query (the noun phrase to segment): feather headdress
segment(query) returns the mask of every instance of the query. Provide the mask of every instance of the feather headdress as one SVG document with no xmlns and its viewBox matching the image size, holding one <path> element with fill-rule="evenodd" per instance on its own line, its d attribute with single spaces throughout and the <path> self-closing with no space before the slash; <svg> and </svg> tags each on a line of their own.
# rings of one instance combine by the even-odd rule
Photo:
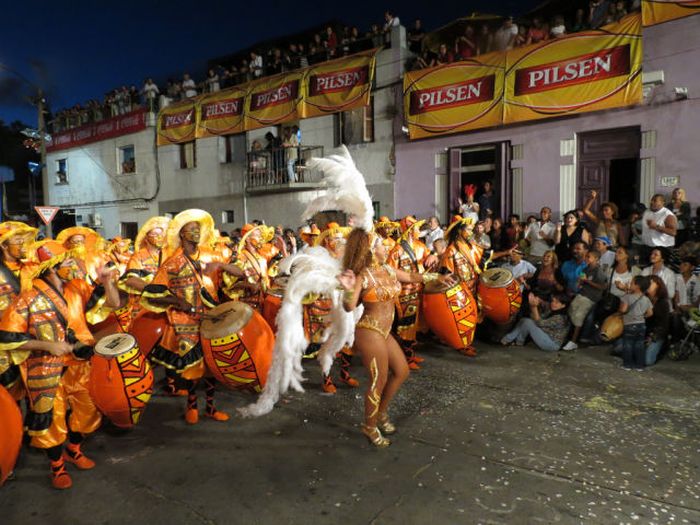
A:
<svg viewBox="0 0 700 525">
<path fill-rule="evenodd" d="M 364 177 L 357 168 L 347 148 L 342 144 L 338 153 L 324 158 L 312 158 L 308 164 L 309 169 L 320 169 L 323 173 L 321 184 L 326 190 L 325 194 L 311 201 L 303 213 L 302 220 L 309 220 L 317 213 L 327 210 L 340 210 L 349 215 L 354 216 L 355 226 L 372 232 L 374 211 L 371 198 L 367 189 Z"/>
</svg>

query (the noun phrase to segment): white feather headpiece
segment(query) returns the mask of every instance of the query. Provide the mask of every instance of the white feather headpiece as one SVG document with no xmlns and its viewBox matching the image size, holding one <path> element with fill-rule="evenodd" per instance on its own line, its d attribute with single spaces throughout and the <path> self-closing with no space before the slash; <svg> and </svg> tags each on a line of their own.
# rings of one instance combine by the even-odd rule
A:
<svg viewBox="0 0 700 525">
<path fill-rule="evenodd" d="M 374 211 L 371 198 L 367 189 L 364 177 L 358 170 L 346 146 L 342 145 L 338 153 L 324 158 L 312 158 L 307 165 L 312 169 L 320 169 L 323 173 L 322 185 L 326 187 L 326 193 L 309 203 L 302 216 L 302 220 L 311 219 L 316 213 L 328 210 L 340 210 L 355 217 L 355 226 L 372 232 Z"/>
</svg>

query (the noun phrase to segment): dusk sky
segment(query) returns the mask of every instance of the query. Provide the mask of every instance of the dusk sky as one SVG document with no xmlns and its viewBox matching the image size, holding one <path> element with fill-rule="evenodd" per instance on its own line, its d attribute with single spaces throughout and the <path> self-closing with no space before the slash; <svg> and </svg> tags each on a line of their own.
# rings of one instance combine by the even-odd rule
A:
<svg viewBox="0 0 700 525">
<path fill-rule="evenodd" d="M 101 99 L 105 92 L 118 86 L 135 84 L 140 90 L 145 77 L 152 76 L 158 81 L 190 71 L 199 80 L 208 59 L 235 52 L 267 39 L 296 33 L 332 19 L 356 26 L 364 33 L 373 22 L 382 23 L 384 9 L 393 9 L 407 28 L 419 17 L 428 31 L 473 12 L 518 15 L 539 4 L 542 0 L 488 0 L 428 2 L 422 1 L 396 1 L 380 2 L 365 0 L 319 2 L 274 0 L 243 2 L 218 2 L 135 0 L 105 2 L 98 0 L 66 0 L 23 2 L 1 0 L 0 39 L 0 64 L 16 71 L 46 91 L 53 111 L 95 98 Z M 37 112 L 26 100 L 29 88 L 15 76 L 0 67 L 0 119 L 8 123 L 17 119 L 35 125 Z"/>
</svg>

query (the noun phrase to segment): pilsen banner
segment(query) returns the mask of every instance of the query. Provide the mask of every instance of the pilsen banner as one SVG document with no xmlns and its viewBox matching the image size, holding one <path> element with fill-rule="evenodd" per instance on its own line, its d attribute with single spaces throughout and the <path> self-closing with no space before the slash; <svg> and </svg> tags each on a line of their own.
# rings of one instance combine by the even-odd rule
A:
<svg viewBox="0 0 700 525">
<path fill-rule="evenodd" d="M 700 13 L 700 0 L 643 0 L 642 7 L 642 17 L 644 26 L 650 26 Z"/>
<path fill-rule="evenodd" d="M 642 49 L 641 16 L 637 14 L 626 17 L 617 24 L 605 26 L 599 30 L 586 31 L 561 38 L 547 41 L 537 45 L 507 51 L 507 65 L 504 101 L 504 124 L 581 113 L 642 103 Z"/>
<path fill-rule="evenodd" d="M 243 88 L 234 88 L 206 95 L 198 99 L 196 104 L 197 112 L 197 126 L 196 137 L 200 138 L 237 133 L 244 131 L 244 114 L 243 110 L 247 91 Z"/>
<path fill-rule="evenodd" d="M 370 99 L 370 93 L 374 78 L 377 48 L 351 57 L 339 59 L 317 65 L 306 70 L 304 78 L 304 95 L 301 108 L 303 119 L 353 109 L 357 107 L 369 105 Z"/>
<path fill-rule="evenodd" d="M 498 125 L 502 122 L 502 104 L 505 68 L 505 53 L 491 53 L 480 57 L 433 68 L 406 73 L 404 77 L 404 109 L 411 139 L 433 136 L 438 134 L 459 132 Z"/>
<path fill-rule="evenodd" d="M 301 118 L 300 108 L 302 97 L 302 88 L 303 72 L 293 72 L 288 74 L 279 75 L 251 83 L 244 107 L 244 119 L 245 131 L 273 125 Z"/>
<path fill-rule="evenodd" d="M 157 134 L 157 145 L 161 146 L 174 143 L 179 143 L 191 141 L 195 139 L 196 127 L 197 124 L 195 103 L 193 98 L 185 101 L 169 106 L 161 110 L 158 117 Z"/>
<path fill-rule="evenodd" d="M 52 140 L 47 146 L 47 151 L 50 152 L 71 148 L 114 137 L 137 132 L 146 128 L 146 110 L 142 109 L 123 115 L 58 133 L 52 135 Z"/>
</svg>

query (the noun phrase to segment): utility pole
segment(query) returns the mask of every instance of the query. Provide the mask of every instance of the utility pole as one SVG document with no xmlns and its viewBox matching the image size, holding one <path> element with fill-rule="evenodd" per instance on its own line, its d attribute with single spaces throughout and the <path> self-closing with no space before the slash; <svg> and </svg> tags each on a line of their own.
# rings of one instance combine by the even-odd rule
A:
<svg viewBox="0 0 700 525">
<path fill-rule="evenodd" d="M 48 170 L 46 162 L 46 146 L 45 139 L 46 135 L 45 122 L 45 102 L 42 89 L 39 87 L 37 94 L 38 125 L 38 129 L 40 145 L 40 161 L 42 184 L 45 193 L 49 183 L 48 176 Z M 46 226 L 46 238 L 52 238 L 52 227 L 50 222 Z"/>
</svg>

